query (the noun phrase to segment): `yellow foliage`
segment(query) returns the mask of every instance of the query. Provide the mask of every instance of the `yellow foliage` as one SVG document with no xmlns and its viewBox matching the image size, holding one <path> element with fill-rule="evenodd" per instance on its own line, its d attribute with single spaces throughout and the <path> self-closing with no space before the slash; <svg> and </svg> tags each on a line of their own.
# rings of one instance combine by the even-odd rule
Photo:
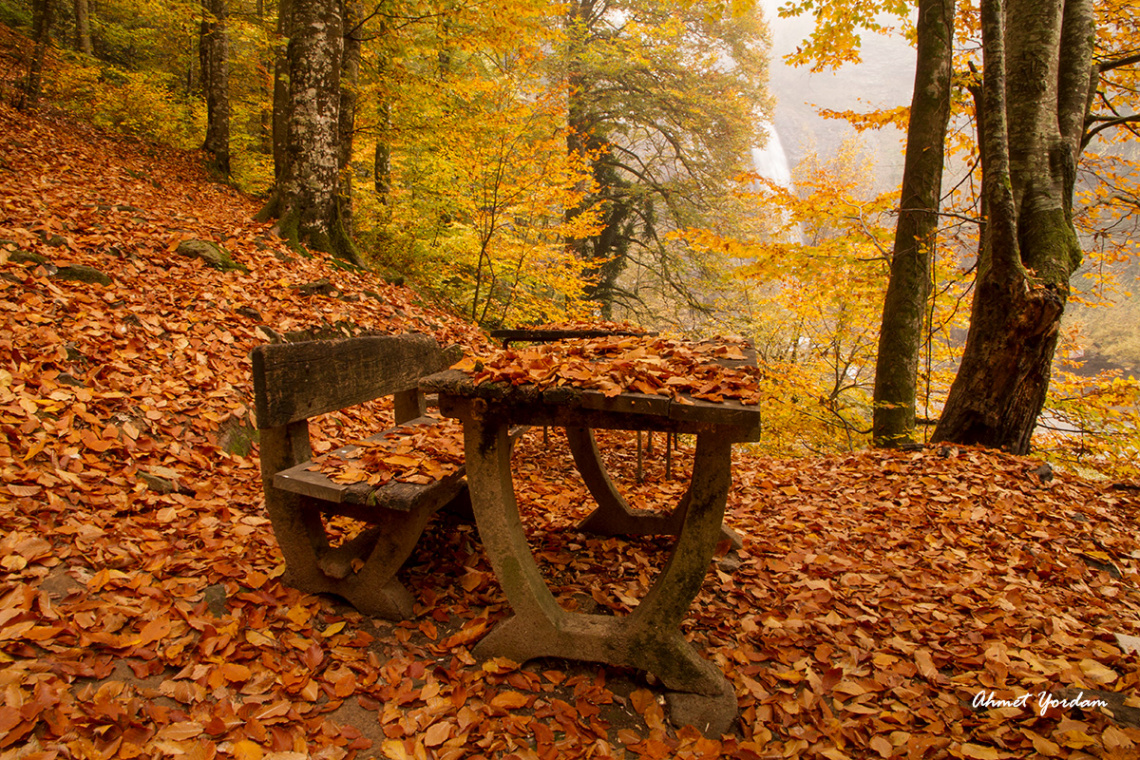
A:
<svg viewBox="0 0 1140 760">
<path fill-rule="evenodd" d="M 98 126 L 127 132 L 136 136 L 184 149 L 199 148 L 204 127 L 204 110 L 196 100 L 179 97 L 168 75 L 156 70 L 127 71 L 106 64 L 96 65 L 87 58 L 76 61 L 62 61 L 50 81 L 48 94 L 66 107 L 82 115 Z"/>
<path fill-rule="evenodd" d="M 1123 478 L 1140 477 L 1140 381 L 1133 375 L 1125 376 L 1118 370 L 1103 370 L 1094 375 L 1083 372 L 1083 339 L 1077 328 L 1067 330 L 1058 352 L 1059 360 L 1051 381 L 1049 397 L 1033 445 L 1056 462 L 1085 471 Z"/>
<path fill-rule="evenodd" d="M 585 166 L 567 150 L 564 92 L 543 77 L 542 27 L 527 25 L 526 6 L 512 6 L 514 28 L 502 16 L 483 33 L 512 34 L 516 47 L 504 50 L 504 40 L 476 35 L 467 22 L 476 23 L 480 17 L 453 19 L 451 35 L 443 55 L 438 37 L 414 39 L 399 58 L 401 89 L 390 93 L 393 125 L 381 138 L 392 141 L 392 189 L 386 206 L 367 222 L 385 226 L 387 242 L 381 255 L 382 262 L 409 272 L 420 286 L 450 300 L 464 315 L 488 327 L 563 320 L 583 316 L 582 267 L 564 241 L 593 231 L 594 214 L 584 213 L 566 218 L 590 186 Z"/>
</svg>

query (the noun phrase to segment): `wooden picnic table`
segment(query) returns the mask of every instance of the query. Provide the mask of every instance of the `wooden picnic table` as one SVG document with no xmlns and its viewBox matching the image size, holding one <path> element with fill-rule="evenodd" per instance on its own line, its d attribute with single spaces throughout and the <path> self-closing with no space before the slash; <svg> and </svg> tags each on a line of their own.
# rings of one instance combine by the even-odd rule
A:
<svg viewBox="0 0 1140 760">
<path fill-rule="evenodd" d="M 503 656 L 519 662 L 541 657 L 564 658 L 637 668 L 654 674 L 669 691 L 667 697 L 674 722 L 694 725 L 711 736 L 725 732 L 738 715 L 734 688 L 714 664 L 703 658 L 683 636 L 679 627 L 699 591 L 719 541 L 725 538 L 722 522 L 731 479 L 731 444 L 759 439 L 759 408 L 728 400 L 717 402 L 629 392 L 615 395 L 569 387 L 541 390 L 532 385 L 512 385 L 501 382 L 476 383 L 465 371 L 449 370 L 422 379 L 421 390 L 438 394 L 441 414 L 462 420 L 468 485 L 481 539 L 514 614 L 500 623 L 475 647 L 479 657 Z M 508 432 L 513 425 L 539 425 L 566 428 L 575 462 L 599 506 L 582 527 L 604 533 L 673 534 L 677 537 L 671 556 L 640 604 L 624 617 L 571 612 L 560 606 L 541 575 L 523 530 L 511 475 L 511 448 Z M 695 456 L 689 487 L 670 516 L 630 509 L 608 476 L 592 433 L 594 429 L 657 431 L 696 435 Z"/>
</svg>

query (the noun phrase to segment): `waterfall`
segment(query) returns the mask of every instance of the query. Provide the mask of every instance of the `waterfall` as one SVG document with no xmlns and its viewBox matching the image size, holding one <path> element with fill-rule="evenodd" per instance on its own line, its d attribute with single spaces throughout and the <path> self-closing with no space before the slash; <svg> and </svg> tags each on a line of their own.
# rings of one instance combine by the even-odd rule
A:
<svg viewBox="0 0 1140 760">
<path fill-rule="evenodd" d="M 757 174 L 783 187 L 789 187 L 791 183 L 791 174 L 787 158 L 778 133 L 773 123 L 767 122 L 761 126 L 768 136 L 764 148 L 756 147 L 751 148 L 753 168 Z"/>
</svg>

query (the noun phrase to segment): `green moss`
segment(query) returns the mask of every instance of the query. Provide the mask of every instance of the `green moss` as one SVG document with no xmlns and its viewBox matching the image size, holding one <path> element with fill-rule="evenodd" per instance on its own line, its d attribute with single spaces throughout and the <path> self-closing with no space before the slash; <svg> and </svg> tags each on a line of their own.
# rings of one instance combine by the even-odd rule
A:
<svg viewBox="0 0 1140 760">
<path fill-rule="evenodd" d="M 41 265 L 49 263 L 49 258 L 40 254 L 23 250 L 17 250 L 10 255 L 9 260 L 11 263 L 22 264 L 34 264 Z"/>
<path fill-rule="evenodd" d="M 112 278 L 100 271 L 91 267 L 84 265 L 72 265 L 68 266 L 60 267 L 54 275 L 55 278 L 73 281 L 109 286 L 113 283 Z"/>
</svg>

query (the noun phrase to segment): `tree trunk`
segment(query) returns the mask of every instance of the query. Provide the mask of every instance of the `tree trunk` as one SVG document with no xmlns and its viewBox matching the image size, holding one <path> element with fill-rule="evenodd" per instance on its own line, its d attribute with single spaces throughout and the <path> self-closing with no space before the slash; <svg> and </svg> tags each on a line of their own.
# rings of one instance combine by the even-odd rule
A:
<svg viewBox="0 0 1140 760">
<path fill-rule="evenodd" d="M 259 51 L 262 57 L 257 68 L 257 78 L 260 104 L 259 114 L 258 151 L 264 154 L 273 154 L 273 110 L 272 106 L 275 65 L 275 46 L 271 43 L 264 49 Z M 268 27 L 266 16 L 266 0 L 256 0 L 255 13 L 259 28 L 264 29 L 268 38 L 273 40 L 273 34 Z"/>
<path fill-rule="evenodd" d="M 89 0 L 74 0 L 74 7 L 76 22 L 76 48 L 88 56 L 94 56 L 91 32 Z"/>
<path fill-rule="evenodd" d="M 1069 278 L 1080 262 L 1081 253 L 1071 215 L 1076 162 L 1087 111 L 1094 27 L 1092 0 L 1010 0 L 1003 10 L 1001 0 L 982 0 L 984 76 L 979 117 L 986 224 L 983 235 L 970 326 L 963 358 L 932 440 L 999 447 L 1021 455 L 1028 452 L 1035 424 L 1045 401 L 1062 316 L 1069 291 Z"/>
<path fill-rule="evenodd" d="M 52 0 L 32 0 L 32 31 L 34 43 L 29 55 L 26 68 L 26 77 L 22 87 L 17 105 L 19 110 L 34 108 L 42 95 L 42 74 L 43 62 L 50 43 L 50 33 L 53 20 L 52 13 Z"/>
<path fill-rule="evenodd" d="M 577 0 L 571 4 L 567 17 L 570 40 L 566 53 L 568 97 L 568 117 L 567 150 L 576 162 L 588 163 L 594 178 L 594 193 L 583 195 L 580 204 L 566 211 L 566 220 L 571 220 L 592 207 L 600 206 L 601 229 L 589 237 L 567 241 L 567 245 L 584 265 L 583 276 L 587 283 L 584 289 L 585 298 L 596 303 L 603 319 L 611 319 L 620 276 L 628 263 L 629 239 L 632 233 L 632 218 L 635 214 L 630 193 L 630 185 L 614 167 L 614 148 L 599 130 L 599 117 L 591 101 L 591 85 L 586 76 L 590 40 L 596 31 L 591 27 L 600 17 L 595 0 Z M 584 179 L 577 190 L 582 193 L 587 186 Z"/>
<path fill-rule="evenodd" d="M 376 95 L 377 111 L 377 124 L 373 168 L 375 193 L 382 206 L 388 207 L 392 183 L 391 173 L 392 121 L 391 105 L 386 92 L 381 91 Z M 392 30 L 385 15 L 381 14 L 378 19 L 378 29 L 376 35 L 379 43 L 376 47 L 377 75 L 379 81 L 386 81 L 391 77 L 390 68 L 390 47 L 393 43 Z"/>
<path fill-rule="evenodd" d="M 381 102 L 378 107 L 378 131 L 374 156 L 374 188 L 381 204 L 388 205 L 391 188 L 391 109 L 389 103 Z"/>
<path fill-rule="evenodd" d="M 873 432 L 874 445 L 892 447 L 913 441 L 918 368 L 939 218 L 945 137 L 950 111 L 950 89 L 952 74 L 954 0 L 920 0 L 917 24 L 917 66 L 909 120 L 901 198 L 888 286 L 884 302 L 874 388 Z"/>
<path fill-rule="evenodd" d="M 301 244 L 361 265 L 359 254 L 344 229 L 338 201 L 340 156 L 339 139 L 340 77 L 343 51 L 344 31 L 339 0 L 294 0 L 290 24 L 293 34 L 288 46 L 289 82 L 289 111 L 284 170 L 272 197 L 259 216 L 278 219 L 277 231 L 295 245 Z"/>
<path fill-rule="evenodd" d="M 286 155 L 288 126 L 291 106 L 289 91 L 289 57 L 287 44 L 292 35 L 292 16 L 293 0 L 278 0 L 277 40 L 274 67 L 272 137 L 275 181 L 279 183 L 284 175 L 287 159 Z"/>
<path fill-rule="evenodd" d="M 207 128 L 203 148 L 210 156 L 209 167 L 225 178 L 231 174 L 230 159 L 230 119 L 228 37 L 226 22 L 227 12 L 227 0 L 202 0 L 203 15 L 200 33 L 200 57 L 203 88 L 207 106 Z"/>
<path fill-rule="evenodd" d="M 350 165 L 352 160 L 357 104 L 357 89 L 361 56 L 363 14 L 360 0 L 343 0 L 343 9 L 345 33 L 340 76 L 340 105 L 338 130 L 339 142 L 338 170 L 340 185 L 338 193 L 343 227 L 350 236 L 353 232 L 353 179 Z"/>
</svg>

